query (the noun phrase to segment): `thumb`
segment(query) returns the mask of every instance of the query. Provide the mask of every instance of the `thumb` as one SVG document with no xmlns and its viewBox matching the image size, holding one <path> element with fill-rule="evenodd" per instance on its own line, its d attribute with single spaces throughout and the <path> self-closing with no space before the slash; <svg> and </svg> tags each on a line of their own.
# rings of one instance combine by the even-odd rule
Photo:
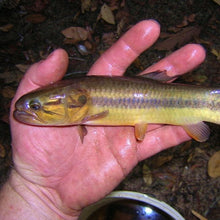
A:
<svg viewBox="0 0 220 220">
<path fill-rule="evenodd" d="M 61 49 L 57 49 L 48 56 L 46 60 L 41 61 L 32 65 L 25 74 L 21 82 L 17 91 L 16 96 L 19 97 L 24 94 L 39 87 L 55 82 L 61 79 L 64 75 L 67 69 L 68 63 L 68 55 L 65 50 Z"/>
</svg>

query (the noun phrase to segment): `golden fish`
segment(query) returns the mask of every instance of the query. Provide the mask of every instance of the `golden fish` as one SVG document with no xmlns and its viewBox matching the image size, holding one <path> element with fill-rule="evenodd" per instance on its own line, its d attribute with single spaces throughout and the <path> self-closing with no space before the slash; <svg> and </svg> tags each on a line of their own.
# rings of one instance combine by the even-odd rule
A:
<svg viewBox="0 0 220 220">
<path fill-rule="evenodd" d="M 152 123 L 181 125 L 190 136 L 200 142 L 207 140 L 210 132 L 208 127 L 203 121 L 220 124 L 220 87 L 216 88 L 166 83 L 146 78 L 141 76 L 135 77 L 125 77 L 89 76 L 86 76 L 60 82 L 38 89 L 23 96 L 16 102 L 14 116 L 19 121 L 30 125 L 49 126 L 86 125 L 113 126 L 135 126 L 135 135 L 138 140 L 143 141 L 147 127 L 147 124 Z"/>
</svg>

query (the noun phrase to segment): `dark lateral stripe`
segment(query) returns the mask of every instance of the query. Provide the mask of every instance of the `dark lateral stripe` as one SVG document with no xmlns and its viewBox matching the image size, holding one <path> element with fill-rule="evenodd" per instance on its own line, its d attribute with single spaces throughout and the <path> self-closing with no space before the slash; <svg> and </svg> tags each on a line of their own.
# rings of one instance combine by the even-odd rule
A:
<svg viewBox="0 0 220 220">
<path fill-rule="evenodd" d="M 160 107 L 175 108 L 183 108 L 187 107 L 194 108 L 198 108 L 207 107 L 212 109 L 215 108 L 212 103 L 207 103 L 206 101 L 202 100 L 188 100 L 169 98 L 171 99 L 159 99 L 153 98 L 149 99 L 143 98 L 117 98 L 97 97 L 93 97 L 92 101 L 94 105 L 105 106 L 105 107 L 124 108 L 132 108 L 130 109 L 136 108 L 140 108 L 138 109 L 145 108 L 156 108 Z"/>
</svg>

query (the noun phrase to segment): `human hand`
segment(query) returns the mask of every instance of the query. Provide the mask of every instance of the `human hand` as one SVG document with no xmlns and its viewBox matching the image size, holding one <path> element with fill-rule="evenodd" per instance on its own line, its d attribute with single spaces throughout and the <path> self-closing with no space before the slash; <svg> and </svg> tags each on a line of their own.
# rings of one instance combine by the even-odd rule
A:
<svg viewBox="0 0 220 220">
<path fill-rule="evenodd" d="M 130 127 L 103 127 L 87 126 L 88 134 L 86 135 L 82 145 L 76 126 L 60 127 L 42 127 L 32 126 L 20 123 L 15 120 L 12 115 L 15 101 L 24 94 L 32 90 L 56 81 L 60 80 L 66 71 L 68 63 L 68 57 L 65 51 L 60 49 L 55 51 L 46 60 L 35 64 L 28 70 L 20 84 L 12 104 L 10 120 L 11 124 L 13 155 L 14 164 L 16 173 L 23 178 L 27 185 L 29 183 L 35 188 L 34 192 L 57 213 L 71 216 L 78 216 L 81 209 L 86 206 L 100 199 L 113 190 L 138 162 L 163 150 L 190 139 L 182 128 L 177 126 L 157 126 L 153 125 L 149 126 L 148 131 L 143 142 L 137 142 L 134 136 L 134 129 Z M 122 75 L 126 69 L 137 57 L 142 52 L 151 46 L 159 36 L 160 30 L 158 23 L 152 20 L 147 20 L 139 23 L 132 28 L 123 36 L 108 50 L 100 57 L 90 70 L 89 75 Z M 167 70 L 168 75 L 179 75 L 187 72 L 193 69 L 203 61 L 205 57 L 204 49 L 200 45 L 190 44 L 180 49 L 147 69 L 143 72 L 150 72 L 158 70 Z"/>
</svg>

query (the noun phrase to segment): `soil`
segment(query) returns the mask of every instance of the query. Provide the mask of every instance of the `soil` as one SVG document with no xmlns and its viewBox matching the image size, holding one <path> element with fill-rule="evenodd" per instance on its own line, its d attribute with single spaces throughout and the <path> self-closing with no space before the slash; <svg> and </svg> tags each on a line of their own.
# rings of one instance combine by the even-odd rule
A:
<svg viewBox="0 0 220 220">
<path fill-rule="evenodd" d="M 57 48 L 64 48 L 68 52 L 70 62 L 68 70 L 68 76 L 80 73 L 86 73 L 99 56 L 108 48 L 125 32 L 136 23 L 142 20 L 152 18 L 157 20 L 161 25 L 161 36 L 157 43 L 150 49 L 142 54 L 128 69 L 126 74 L 134 75 L 187 43 L 198 43 L 203 45 L 207 53 L 206 61 L 195 70 L 178 79 L 180 83 L 219 86 L 220 82 L 219 68 L 220 64 L 220 46 L 219 42 L 220 30 L 220 7 L 215 0 L 188 0 L 184 1 L 160 0 L 83 0 L 79 1 L 69 0 L 52 1 L 48 0 L 0 0 L 0 122 L 0 185 L 6 181 L 13 163 L 11 159 L 10 130 L 8 119 L 10 104 L 20 80 L 29 66 L 34 63 L 47 57 L 50 52 Z M 208 141 L 204 143 L 199 143 L 195 141 L 190 141 L 160 153 L 138 164 L 132 172 L 116 189 L 125 190 L 130 190 L 145 193 L 169 204 L 183 215 L 187 219 L 194 220 L 198 219 L 192 212 L 192 210 L 210 220 L 220 219 L 220 177 L 213 178 L 208 175 L 208 162 L 213 154 L 220 150 L 220 126 L 211 124 L 211 135 Z M 68 27 L 80 27 L 78 39 L 66 39 L 62 32 Z M 110 12 L 100 12 L 105 2 Z M 115 24 L 111 24 L 113 17 Z"/>
</svg>

